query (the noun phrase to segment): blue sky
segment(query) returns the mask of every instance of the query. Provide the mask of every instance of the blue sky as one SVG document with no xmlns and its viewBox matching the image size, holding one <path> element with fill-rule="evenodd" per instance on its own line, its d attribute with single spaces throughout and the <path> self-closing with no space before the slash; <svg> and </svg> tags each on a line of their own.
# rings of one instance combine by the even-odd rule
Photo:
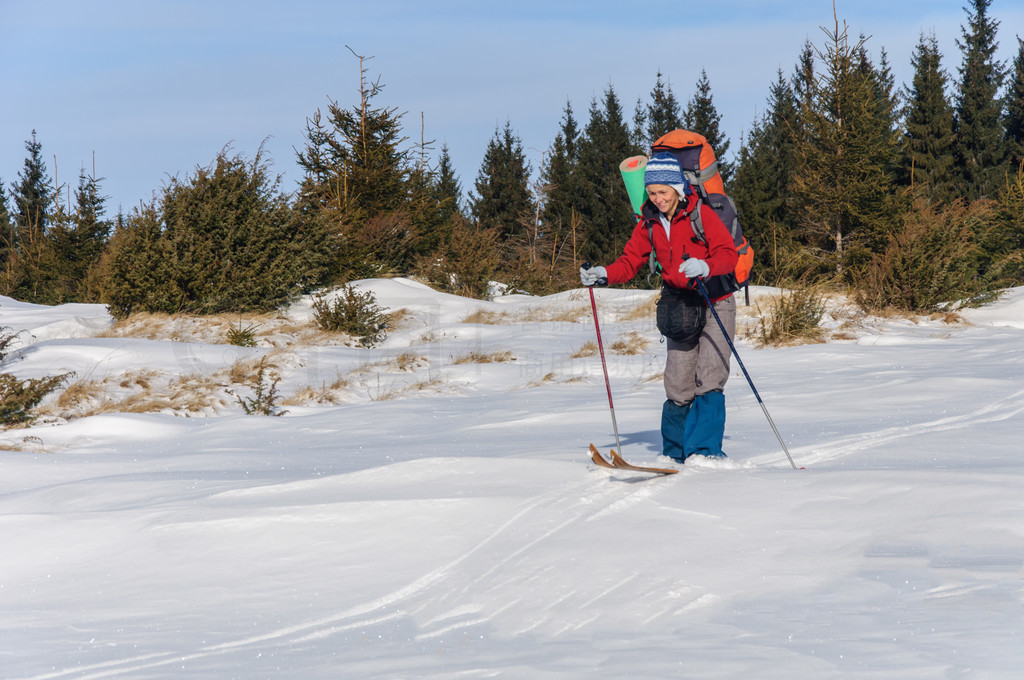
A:
<svg viewBox="0 0 1024 680">
<path fill-rule="evenodd" d="M 294 151 L 302 147 L 305 121 L 332 98 L 348 108 L 357 101 L 360 64 L 346 46 L 368 58 L 369 76 L 386 85 L 376 103 L 403 111 L 406 135 L 419 140 L 422 114 L 426 138 L 447 145 L 466 194 L 473 186 L 488 140 L 508 121 L 521 140 L 534 170 L 554 138 L 567 101 L 584 124 L 590 102 L 612 84 L 629 116 L 638 98 L 648 95 L 660 70 L 684 104 L 704 68 L 733 153 L 739 150 L 741 134 L 762 109 L 778 68 L 789 76 L 805 39 L 823 45 L 822 26 L 833 26 L 832 0 L 787 3 L 740 0 L 694 3 L 521 0 L 500 3 L 451 0 L 291 1 L 100 0 L 0 1 L 0 64 L 4 64 L 4 104 L 0 108 L 0 178 L 9 189 L 24 165 L 26 141 L 36 129 L 50 176 L 74 187 L 80 169 L 95 166 L 111 214 L 149 199 L 171 176 L 186 177 L 199 165 L 208 165 L 224 145 L 251 159 L 262 142 L 285 191 L 293 191 L 299 178 Z M 837 13 L 853 35 L 866 34 L 873 58 L 884 48 L 899 84 L 911 79 L 910 56 L 922 32 L 937 34 L 946 68 L 954 77 L 961 58 L 955 42 L 966 19 L 963 0 L 837 0 Z M 1016 34 L 1024 35 L 1024 4 L 1017 0 L 993 0 L 989 13 L 1000 21 L 998 58 L 1008 62 L 1017 50 Z M 691 8 L 714 7 L 701 15 Z"/>
</svg>

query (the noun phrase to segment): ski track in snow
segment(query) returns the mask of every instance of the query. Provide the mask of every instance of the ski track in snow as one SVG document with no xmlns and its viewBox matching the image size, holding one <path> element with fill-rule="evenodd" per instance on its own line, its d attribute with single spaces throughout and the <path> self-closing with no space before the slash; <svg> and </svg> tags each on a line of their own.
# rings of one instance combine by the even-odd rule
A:
<svg viewBox="0 0 1024 680">
<path fill-rule="evenodd" d="M 269 643 L 282 648 L 374 626 L 408 616 L 426 618 L 420 625 L 416 640 L 435 638 L 457 629 L 490 623 L 495 617 L 517 607 L 536 608 L 537 603 L 509 597 L 509 593 L 530 593 L 531 585 L 548 576 L 549 565 L 528 560 L 532 550 L 549 541 L 555 541 L 581 525 L 593 522 L 647 501 L 672 482 L 671 478 L 652 479 L 647 474 L 599 469 L 594 465 L 583 480 L 560 485 L 528 502 L 496 530 L 457 557 L 403 587 L 333 614 L 268 632 L 194 649 L 148 654 L 72 668 L 11 680 L 97 680 L 102 678 L 131 677 L 143 671 L 249 650 L 267 653 Z M 587 593 L 579 608 L 590 606 L 630 585 L 634 586 L 627 599 L 649 608 L 671 591 L 670 606 L 659 607 L 649 620 L 696 606 L 701 598 L 690 594 L 689 589 L 668 578 L 664 584 L 636 584 L 632 575 L 594 593 Z M 600 617 L 599 611 L 589 618 L 561 621 L 550 617 L 550 610 L 563 601 L 581 596 L 575 589 L 541 608 L 530 625 L 510 632 L 516 636 L 554 623 L 553 635 L 581 629 Z M 474 600 L 503 604 L 493 607 L 465 605 Z M 545 518 L 558 517 L 558 522 L 543 523 Z"/>
<path fill-rule="evenodd" d="M 905 439 L 912 439 L 928 433 L 936 433 L 968 428 L 975 429 L 979 424 L 1004 421 L 1024 413 L 1024 389 L 1005 398 L 1001 398 L 967 413 L 914 424 L 900 425 L 836 439 L 830 442 L 819 443 L 789 450 L 798 467 L 811 466 L 839 459 L 868 450 L 873 447 Z M 751 465 L 789 463 L 782 452 L 756 456 L 747 461 Z"/>
</svg>

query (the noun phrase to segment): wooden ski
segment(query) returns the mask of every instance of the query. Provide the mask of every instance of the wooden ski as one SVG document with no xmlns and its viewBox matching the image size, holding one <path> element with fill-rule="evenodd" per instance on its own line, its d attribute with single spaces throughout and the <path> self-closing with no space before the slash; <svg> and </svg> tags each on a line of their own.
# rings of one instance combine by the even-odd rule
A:
<svg viewBox="0 0 1024 680">
<path fill-rule="evenodd" d="M 610 452 L 611 462 L 606 459 L 592 443 L 590 447 L 592 461 L 599 466 L 607 468 L 649 473 L 662 475 L 675 474 L 679 472 L 677 469 L 642 466 L 634 465 L 625 461 L 613 448 Z"/>
</svg>

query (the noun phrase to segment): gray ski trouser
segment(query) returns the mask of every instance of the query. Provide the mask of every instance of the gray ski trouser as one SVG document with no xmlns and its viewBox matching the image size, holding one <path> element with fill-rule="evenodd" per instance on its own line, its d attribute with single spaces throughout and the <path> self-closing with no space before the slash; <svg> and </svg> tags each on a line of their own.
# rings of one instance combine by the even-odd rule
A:
<svg viewBox="0 0 1024 680">
<path fill-rule="evenodd" d="M 697 340 L 685 344 L 667 338 L 667 354 L 664 381 L 667 398 L 680 404 L 692 401 L 695 396 L 724 388 L 729 376 L 731 352 L 729 345 L 712 313 L 709 309 L 703 331 Z M 714 308 L 729 334 L 730 339 L 735 338 L 736 316 L 736 304 L 734 295 L 715 303 Z"/>
</svg>

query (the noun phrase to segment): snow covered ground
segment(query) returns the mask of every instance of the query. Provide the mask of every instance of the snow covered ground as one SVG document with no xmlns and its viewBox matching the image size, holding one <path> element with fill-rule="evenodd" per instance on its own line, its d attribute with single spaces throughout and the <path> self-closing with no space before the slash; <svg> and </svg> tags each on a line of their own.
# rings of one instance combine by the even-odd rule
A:
<svg viewBox="0 0 1024 680">
<path fill-rule="evenodd" d="M 658 478 L 596 468 L 587 459 L 590 441 L 606 450 L 614 444 L 599 357 L 586 349 L 594 334 L 587 291 L 481 302 L 444 295 L 402 279 L 361 282 L 384 306 L 408 311 L 384 346 L 374 349 L 286 342 L 309 317 L 308 301 L 289 310 L 256 348 L 239 348 L 178 330 L 172 339 L 111 336 L 103 306 L 36 307 L 0 297 L 0 326 L 25 331 L 0 369 L 27 378 L 69 371 L 112 390 L 210 378 L 201 414 L 107 412 L 0 432 L 0 676 L 8 680 L 123 678 L 778 678 L 1019 678 L 1024 671 L 1024 425 L 1024 290 L 952 324 L 930 319 L 847 320 L 841 341 L 762 350 L 741 339 L 738 349 L 801 471 L 792 469 L 736 363 L 728 390 L 727 461 L 687 463 L 675 476 Z M 624 456 L 635 463 L 658 463 L 662 349 L 646 307 L 650 292 L 600 289 L 597 296 Z M 223 378 L 233 365 L 267 355 L 281 371 L 282 417 L 246 416 Z M 648 344 L 636 355 L 610 349 L 619 340 Z"/>
</svg>

